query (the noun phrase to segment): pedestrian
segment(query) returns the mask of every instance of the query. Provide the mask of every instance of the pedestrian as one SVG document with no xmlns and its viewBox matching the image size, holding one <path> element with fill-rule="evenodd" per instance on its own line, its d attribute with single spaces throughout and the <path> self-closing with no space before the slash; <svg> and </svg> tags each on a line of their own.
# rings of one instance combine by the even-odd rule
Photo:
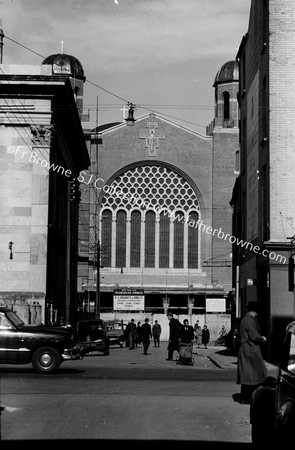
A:
<svg viewBox="0 0 295 450">
<path fill-rule="evenodd" d="M 181 343 L 189 344 L 193 343 L 194 339 L 194 331 L 193 327 L 189 325 L 189 322 L 186 318 L 183 322 L 183 327 L 182 325 L 181 330 L 180 337 Z"/>
<path fill-rule="evenodd" d="M 194 326 L 194 328 L 195 342 L 199 349 L 201 343 L 202 333 L 202 329 L 200 325 L 199 324 L 199 320 L 197 320 Z"/>
<path fill-rule="evenodd" d="M 147 352 L 150 344 L 150 340 L 152 337 L 152 331 L 151 327 L 149 323 L 149 319 L 147 318 L 146 318 L 144 323 L 141 328 L 141 332 L 143 348 L 144 352 L 143 354 L 145 355 L 149 354 Z"/>
<path fill-rule="evenodd" d="M 207 326 L 208 325 L 204 325 L 202 331 L 202 343 L 207 350 L 207 344 L 209 343 L 210 339 L 210 332 Z"/>
<path fill-rule="evenodd" d="M 127 324 L 126 333 L 128 337 L 129 345 L 129 350 L 134 349 L 135 341 L 136 325 L 133 318 L 132 318 L 130 322 Z"/>
<path fill-rule="evenodd" d="M 225 339 L 227 335 L 227 333 L 226 329 L 224 325 L 222 325 L 222 327 L 219 333 L 219 335 L 216 341 L 215 340 L 215 345 L 223 345 L 224 347 L 225 343 Z"/>
<path fill-rule="evenodd" d="M 239 333 L 240 345 L 238 353 L 237 376 L 237 384 L 241 384 L 241 403 L 250 404 L 253 391 L 263 382 L 267 375 L 267 371 L 261 351 L 261 345 L 266 341 L 266 337 L 262 336 L 257 318 L 257 302 L 249 301 L 247 308 L 248 312 L 241 321 Z"/>
<path fill-rule="evenodd" d="M 167 317 L 169 321 L 169 334 L 168 353 L 168 357 L 166 360 L 172 361 L 173 359 L 173 354 L 176 350 L 179 354 L 179 344 L 181 328 L 181 324 L 180 324 L 179 320 L 174 318 L 172 313 L 170 311 L 167 315 Z"/>
<path fill-rule="evenodd" d="M 152 328 L 152 333 L 154 341 L 154 347 L 160 347 L 160 339 L 161 331 L 161 326 L 158 322 L 158 320 L 155 320 L 155 323 Z"/>
<path fill-rule="evenodd" d="M 141 324 L 141 322 L 138 322 L 137 325 L 135 335 L 135 346 L 137 347 L 141 347 L 142 341 Z"/>
</svg>

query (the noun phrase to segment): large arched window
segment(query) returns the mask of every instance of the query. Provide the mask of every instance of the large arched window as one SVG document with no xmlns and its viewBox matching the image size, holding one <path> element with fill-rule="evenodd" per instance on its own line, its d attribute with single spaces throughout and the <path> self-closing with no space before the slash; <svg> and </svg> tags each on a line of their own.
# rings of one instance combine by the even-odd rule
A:
<svg viewBox="0 0 295 450">
<path fill-rule="evenodd" d="M 164 166 L 150 165 L 146 164 L 129 169 L 122 173 L 112 182 L 102 201 L 101 210 L 101 237 L 102 245 L 107 248 L 107 263 L 104 267 L 157 268 L 175 269 L 200 268 L 199 257 L 199 231 L 197 226 L 194 230 L 190 230 L 186 219 L 189 212 L 193 210 L 196 218 L 199 213 L 199 205 L 197 195 L 189 181 L 174 170 Z"/>
</svg>

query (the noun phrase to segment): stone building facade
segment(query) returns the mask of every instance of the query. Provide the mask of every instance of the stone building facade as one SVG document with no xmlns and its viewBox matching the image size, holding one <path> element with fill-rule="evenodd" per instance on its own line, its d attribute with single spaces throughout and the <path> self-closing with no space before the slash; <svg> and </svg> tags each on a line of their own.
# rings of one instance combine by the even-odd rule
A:
<svg viewBox="0 0 295 450">
<path fill-rule="evenodd" d="M 0 203 L 1 207 L 0 220 L 0 304 L 12 306 L 27 323 L 54 322 L 62 315 L 69 321 L 73 318 L 76 306 L 77 292 L 76 282 L 77 270 L 78 207 L 79 200 L 78 185 L 75 181 L 82 169 L 88 168 L 90 163 L 81 124 L 69 75 L 64 73 L 55 74 L 51 65 L 30 66 L 24 65 L 9 66 L 2 64 L 0 68 L 1 93 L 0 98 Z"/>
</svg>

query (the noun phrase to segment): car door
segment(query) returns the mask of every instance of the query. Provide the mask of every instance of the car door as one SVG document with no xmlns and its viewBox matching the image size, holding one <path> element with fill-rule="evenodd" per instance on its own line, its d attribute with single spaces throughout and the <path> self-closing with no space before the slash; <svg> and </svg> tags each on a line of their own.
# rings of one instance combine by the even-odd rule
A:
<svg viewBox="0 0 295 450">
<path fill-rule="evenodd" d="M 295 329 L 289 327 L 287 331 L 282 351 L 282 358 L 280 367 L 279 372 L 277 389 L 276 400 L 276 409 L 278 413 L 282 406 L 287 400 L 292 399 L 295 401 L 295 333 L 294 335 Z"/>
<path fill-rule="evenodd" d="M 17 329 L 15 327 L 7 318 L 4 313 L 0 312 L 0 363 L 5 364 L 5 363 L 14 364 L 18 363 L 19 357 L 19 341 Z"/>
</svg>

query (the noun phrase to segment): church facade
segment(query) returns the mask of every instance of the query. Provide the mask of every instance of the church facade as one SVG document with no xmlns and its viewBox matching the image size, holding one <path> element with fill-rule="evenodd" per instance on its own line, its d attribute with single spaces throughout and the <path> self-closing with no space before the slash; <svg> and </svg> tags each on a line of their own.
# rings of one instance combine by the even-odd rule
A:
<svg viewBox="0 0 295 450">
<path fill-rule="evenodd" d="M 179 316 L 201 316 L 201 323 L 210 320 L 210 313 L 221 313 L 220 320 L 227 320 L 230 307 L 226 299 L 231 288 L 231 244 L 229 240 L 232 220 L 232 210 L 229 203 L 236 174 L 235 161 L 238 148 L 237 94 L 238 86 L 238 74 L 236 62 L 230 60 L 217 74 L 214 83 L 216 95 L 216 107 L 214 121 L 208 126 L 206 137 L 176 124 L 157 114 L 149 114 L 135 119 L 132 104 L 129 110 L 129 117 L 123 122 L 106 124 L 85 132 L 92 163 L 90 169 L 82 172 L 79 179 L 81 192 L 79 245 L 78 289 L 84 312 L 98 311 L 102 318 L 124 318 L 131 313 L 140 321 L 147 314 L 153 316 L 166 314 L 168 309 Z"/>
</svg>

